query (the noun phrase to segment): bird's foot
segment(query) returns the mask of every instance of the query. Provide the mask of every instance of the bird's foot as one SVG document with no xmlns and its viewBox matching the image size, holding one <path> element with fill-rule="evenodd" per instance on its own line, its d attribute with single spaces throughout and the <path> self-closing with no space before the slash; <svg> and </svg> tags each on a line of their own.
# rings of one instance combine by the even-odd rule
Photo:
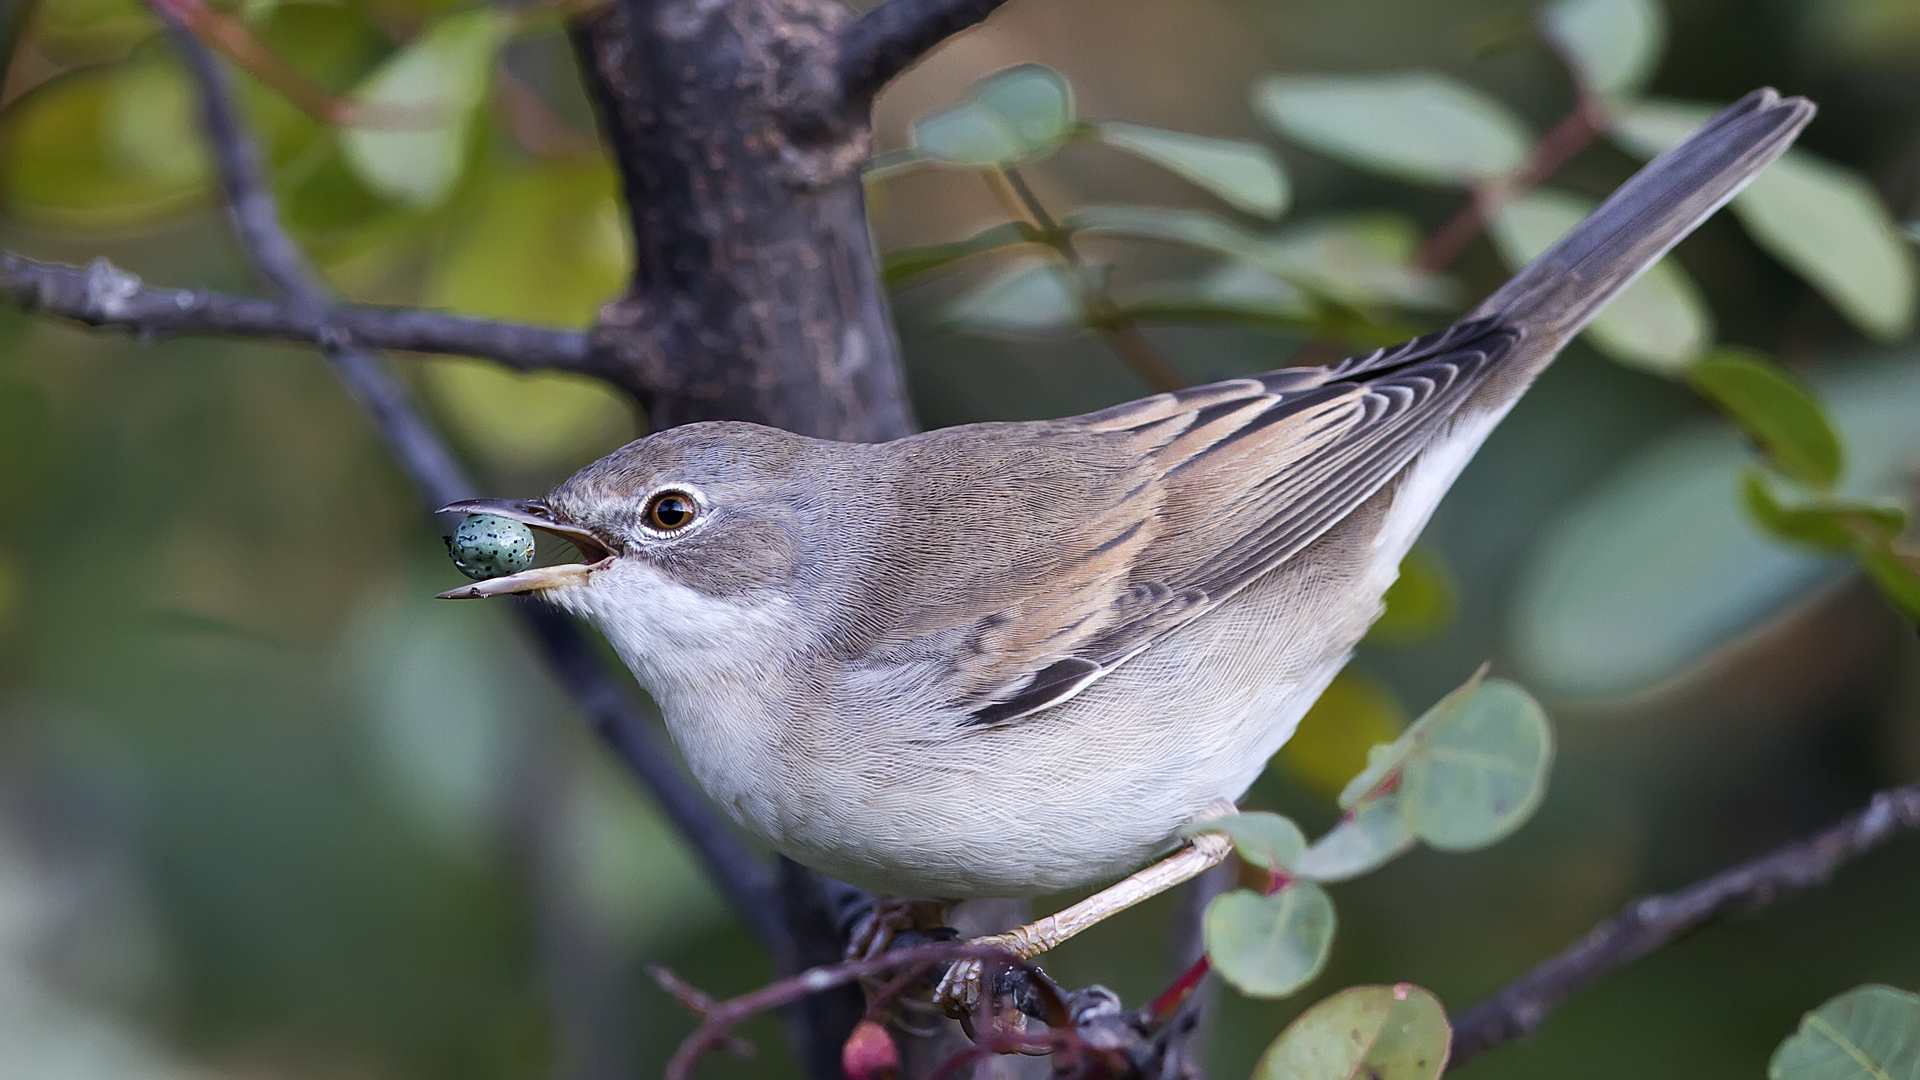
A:
<svg viewBox="0 0 1920 1080">
<path fill-rule="evenodd" d="M 909 931 L 933 931 L 943 928 L 950 904 L 939 901 L 909 900 L 891 897 L 878 897 L 872 910 L 855 923 L 850 933 L 845 955 L 850 960 L 872 959 L 886 952 L 896 938 Z"/>
</svg>

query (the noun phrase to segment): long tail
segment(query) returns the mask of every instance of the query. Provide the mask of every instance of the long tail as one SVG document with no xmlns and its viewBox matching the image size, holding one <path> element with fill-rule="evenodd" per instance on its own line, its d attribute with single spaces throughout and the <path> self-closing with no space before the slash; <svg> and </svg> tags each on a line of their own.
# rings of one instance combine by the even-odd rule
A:
<svg viewBox="0 0 1920 1080">
<path fill-rule="evenodd" d="M 1614 297 L 1783 153 L 1814 115 L 1816 106 L 1802 97 L 1784 98 L 1768 87 L 1750 93 L 1643 168 L 1588 217 L 1480 305 L 1469 318 L 1498 315 L 1504 323 L 1523 329 L 1520 369 L 1506 374 L 1528 380 Z"/>
</svg>

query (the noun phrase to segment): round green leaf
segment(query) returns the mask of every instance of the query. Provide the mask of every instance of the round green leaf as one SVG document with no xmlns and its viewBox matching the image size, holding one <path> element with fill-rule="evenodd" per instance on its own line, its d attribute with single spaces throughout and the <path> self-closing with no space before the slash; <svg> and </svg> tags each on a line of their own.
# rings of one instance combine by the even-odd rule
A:
<svg viewBox="0 0 1920 1080">
<path fill-rule="evenodd" d="M 1069 269 L 1053 264 L 1027 261 L 993 277 L 952 304 L 946 311 L 946 320 L 956 328 L 969 332 L 1008 337 L 1050 337 L 1072 332 L 1083 325 L 1077 287 Z"/>
<path fill-rule="evenodd" d="M 1203 822 L 1182 830 L 1183 837 L 1209 832 L 1223 833 L 1232 840 L 1236 853 L 1248 864 L 1268 870 L 1289 871 L 1307 847 L 1304 835 L 1296 824 L 1286 817 L 1269 812 L 1251 811 Z"/>
<path fill-rule="evenodd" d="M 1552 731 L 1543 710 L 1525 690 L 1506 680 L 1488 680 L 1432 718 L 1403 766 L 1398 794 L 1402 816 L 1415 836 L 1441 850 L 1473 850 L 1505 837 L 1526 820 L 1543 797 L 1553 749 Z"/>
<path fill-rule="evenodd" d="M 1869 334 L 1888 340 L 1901 338 L 1913 325 L 1917 284 L 1912 258 L 1903 234 L 1869 183 L 1856 173 L 1794 149 L 1763 171 L 1733 200 L 1731 207 L 1755 241 L 1826 296 L 1844 315 Z M 1648 158 L 1676 144 L 1712 116 L 1713 108 L 1692 103 L 1646 100 L 1622 107 L 1610 117 L 1610 133 L 1627 149 Z"/>
<path fill-rule="evenodd" d="M 1639 89 L 1653 72 L 1666 42 L 1665 12 L 1658 0 L 1555 0 L 1540 11 L 1541 29 L 1593 92 L 1610 97 L 1630 94 Z"/>
<path fill-rule="evenodd" d="M 1393 741 L 1407 728 L 1407 717 L 1398 696 L 1385 684 L 1350 665 L 1334 678 L 1302 719 L 1274 759 L 1297 782 L 1330 800 L 1335 799 L 1356 773 L 1365 767 L 1370 748 Z"/>
<path fill-rule="evenodd" d="M 1658 261 L 1603 308 L 1586 329 L 1592 343 L 1610 356 L 1630 365 L 1669 375 L 1683 369 L 1710 344 L 1714 333 L 1710 313 L 1698 288 L 1671 255 Z M 1506 260 L 1515 269 L 1527 264 L 1587 216 L 1597 205 L 1590 200 L 1543 188 L 1501 205 L 1490 223 L 1490 235 Z"/>
<path fill-rule="evenodd" d="M 922 117 L 912 125 L 913 142 L 925 155 L 953 164 L 971 166 L 1008 165 L 1049 153 L 1071 133 L 1076 119 L 1070 85 L 1056 72 L 1042 65 L 1024 64 L 1000 72 L 979 83 L 971 95 L 952 107 Z"/>
<path fill-rule="evenodd" d="M 1293 1021 L 1269 1047 L 1254 1070 L 1254 1080 L 1433 1080 L 1443 1071 L 1450 1051 L 1451 1030 L 1442 1007 L 1430 992 L 1408 983 L 1394 986 L 1363 986 L 1346 989 L 1321 1001 Z"/>
<path fill-rule="evenodd" d="M 420 36 L 396 52 L 363 82 L 353 95 L 362 117 L 360 125 L 345 130 L 342 141 L 348 160 L 368 186 L 395 201 L 422 208 L 438 205 L 458 181 L 465 165 L 472 122 L 491 85 L 495 58 L 513 30 L 512 16 L 489 8 L 458 12 L 437 20 Z"/>
<path fill-rule="evenodd" d="M 1768 1065 L 1768 1080 L 1920 1080 L 1920 996 L 1883 985 L 1866 985 L 1847 991 L 1808 1013 L 1795 1033 L 1780 1044 Z"/>
<path fill-rule="evenodd" d="M 1634 693 L 1681 674 L 1847 573 L 1849 563 L 1768 537 L 1752 525 L 1740 495 L 1740 478 L 1753 461 L 1750 449 L 1731 426 L 1717 419 L 1684 428 L 1638 453 L 1550 525 L 1520 571 L 1510 628 L 1512 646 L 1530 680 L 1561 696 L 1605 698 Z M 1913 402 L 1920 400 L 1920 354 L 1906 351 L 1884 360 L 1836 366 L 1809 376 L 1847 448 L 1848 470 L 1841 494 L 1857 502 L 1902 496 L 1920 445 Z"/>
<path fill-rule="evenodd" d="M 1358 167 L 1417 182 L 1466 185 L 1511 172 L 1525 159 L 1533 140 L 1523 123 L 1498 101 L 1450 77 L 1438 73 L 1414 72 L 1383 76 L 1273 77 L 1257 85 L 1253 102 L 1260 115 L 1284 135 L 1308 147 Z"/>
<path fill-rule="evenodd" d="M 1205 948 L 1215 970 L 1245 995 L 1256 997 L 1283 997 L 1296 991 L 1318 975 L 1328 959 L 1336 917 L 1331 900 L 1317 884 L 1296 880 L 1278 892 L 1267 896 L 1243 888 L 1218 896 L 1209 906 L 1204 917 Z"/>
<path fill-rule="evenodd" d="M 1767 357 L 1751 351 L 1728 347 L 1717 350 L 1690 370 L 1687 377 L 1695 389 L 1712 400 L 1761 446 L 1779 470 L 1809 485 L 1826 488 L 1838 480 L 1842 465 L 1840 443 L 1819 403 L 1801 385 Z"/>
<path fill-rule="evenodd" d="M 1364 801 L 1346 814 L 1339 823 L 1307 848 L 1294 865 L 1294 872 L 1300 877 L 1325 883 L 1349 880 L 1379 867 L 1409 850 L 1416 841 L 1400 809 L 1397 794 Z"/>
<path fill-rule="evenodd" d="M 1252 260 L 1268 272 L 1314 294 L 1351 307 L 1366 309 L 1387 305 L 1421 309 L 1450 309 L 1462 300 L 1457 282 L 1416 268 L 1412 261 L 1421 236 L 1418 227 L 1407 218 L 1387 213 L 1360 213 L 1316 220 L 1291 226 L 1263 240 L 1263 248 Z"/>
<path fill-rule="evenodd" d="M 1290 203 L 1291 192 L 1287 177 L 1276 156 L 1266 147 L 1251 142 L 1214 138 L 1119 122 L 1109 122 L 1093 126 L 1094 135 L 1103 143 L 1146 159 L 1207 190 L 1241 210 L 1271 218 L 1280 216 Z"/>
</svg>

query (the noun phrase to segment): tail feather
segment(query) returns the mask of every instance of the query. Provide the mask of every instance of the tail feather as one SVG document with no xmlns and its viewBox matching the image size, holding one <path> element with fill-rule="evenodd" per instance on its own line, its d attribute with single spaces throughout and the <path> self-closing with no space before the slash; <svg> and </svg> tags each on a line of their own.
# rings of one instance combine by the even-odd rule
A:
<svg viewBox="0 0 1920 1080">
<path fill-rule="evenodd" d="M 1815 113 L 1815 105 L 1801 97 L 1784 98 L 1770 88 L 1750 93 L 1644 167 L 1583 221 L 1479 306 L 1469 318 L 1493 316 L 1522 330 L 1527 343 L 1521 351 L 1538 367 L 1550 361 L 1559 346 L 1585 326 L 1608 302 L 1782 154 Z"/>
</svg>

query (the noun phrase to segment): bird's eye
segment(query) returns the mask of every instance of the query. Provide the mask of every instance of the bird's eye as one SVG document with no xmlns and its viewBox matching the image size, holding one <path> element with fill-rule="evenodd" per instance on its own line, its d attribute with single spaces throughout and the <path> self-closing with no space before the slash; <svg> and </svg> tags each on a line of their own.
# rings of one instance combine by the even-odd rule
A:
<svg viewBox="0 0 1920 1080">
<path fill-rule="evenodd" d="M 669 490 L 654 495 L 646 506 L 645 516 L 648 524 L 658 530 L 671 532 L 685 527 L 694 521 L 697 513 L 696 505 L 692 497 L 683 492 Z"/>
</svg>

